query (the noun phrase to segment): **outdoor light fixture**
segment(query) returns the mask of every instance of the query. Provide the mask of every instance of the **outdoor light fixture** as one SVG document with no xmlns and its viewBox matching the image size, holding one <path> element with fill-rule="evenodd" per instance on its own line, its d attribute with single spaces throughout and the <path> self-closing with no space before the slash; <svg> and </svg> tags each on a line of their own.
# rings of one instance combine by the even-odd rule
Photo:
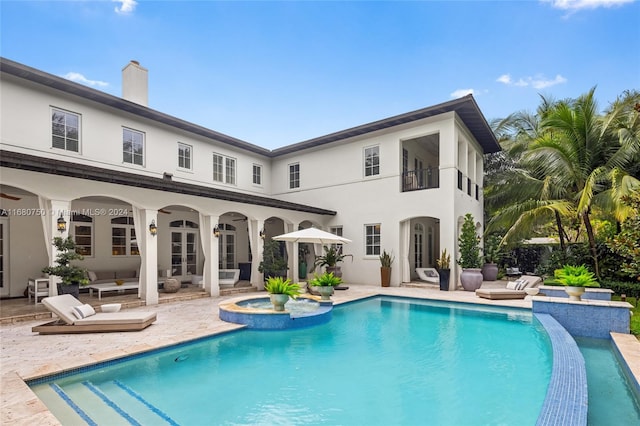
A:
<svg viewBox="0 0 640 426">
<path fill-rule="evenodd" d="M 213 233 L 214 237 L 218 238 L 220 235 L 220 230 L 218 225 L 216 225 L 213 229 Z"/>
<path fill-rule="evenodd" d="M 62 214 L 60 214 L 60 216 L 57 220 L 57 230 L 62 233 L 65 231 L 66 231 L 66 227 L 67 223 L 64 218 Z"/>
<path fill-rule="evenodd" d="M 152 220 L 150 225 L 149 226 L 149 231 L 152 236 L 156 236 L 157 232 L 157 227 L 155 223 L 155 220 Z"/>
<path fill-rule="evenodd" d="M 259 233 L 260 238 L 264 239 L 265 238 L 265 234 L 264 230 L 261 230 Z"/>
</svg>

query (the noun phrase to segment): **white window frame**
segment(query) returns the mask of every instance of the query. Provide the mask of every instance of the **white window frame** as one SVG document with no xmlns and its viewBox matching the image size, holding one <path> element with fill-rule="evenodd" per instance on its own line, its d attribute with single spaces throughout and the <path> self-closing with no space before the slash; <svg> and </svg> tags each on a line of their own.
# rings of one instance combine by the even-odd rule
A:
<svg viewBox="0 0 640 426">
<path fill-rule="evenodd" d="M 236 166 L 237 162 L 235 158 L 213 152 L 213 181 L 216 182 L 232 185 L 236 185 Z"/>
<path fill-rule="evenodd" d="M 191 145 L 180 142 L 178 142 L 178 168 L 183 170 L 187 170 L 191 171 L 193 168 L 193 148 Z"/>
<path fill-rule="evenodd" d="M 51 144 L 52 148 L 59 149 L 70 152 L 80 153 L 81 143 L 81 115 L 70 111 L 55 107 L 51 107 Z M 69 131 L 74 128 L 71 124 L 67 124 L 69 115 L 75 117 L 77 121 L 77 127 L 75 128 L 77 133 L 75 141 L 77 149 L 69 149 L 69 143 L 75 140 L 69 135 Z M 60 123 L 63 127 L 63 131 L 64 135 L 55 135 L 54 132 L 54 114 L 60 114 L 64 116 L 64 123 Z M 64 145 L 64 147 L 56 146 L 54 140 L 56 137 L 61 138 Z"/>
<path fill-rule="evenodd" d="M 257 186 L 262 186 L 262 169 L 263 171 L 262 165 L 256 164 L 254 163 L 252 166 L 252 183 Z"/>
<path fill-rule="evenodd" d="M 329 232 L 335 235 L 342 237 L 343 235 L 343 226 L 341 225 L 337 225 L 335 226 L 329 227 Z M 342 252 L 343 244 L 339 244 L 337 243 L 335 244 L 331 244 L 331 248 L 335 249 L 336 250 L 340 253 Z"/>
<path fill-rule="evenodd" d="M 364 177 L 368 178 L 380 175 L 380 149 L 379 145 L 364 147 L 363 156 L 363 168 Z M 368 162 L 371 157 L 371 163 Z"/>
<path fill-rule="evenodd" d="M 295 162 L 297 163 L 292 163 L 288 165 L 289 175 L 289 189 L 296 189 L 300 188 L 300 162 Z"/>
<path fill-rule="evenodd" d="M 145 167 L 145 133 L 137 130 L 126 127 L 122 127 L 122 143 L 123 163 L 135 165 Z M 140 155 L 135 153 L 134 145 L 135 141 L 131 141 L 132 144 L 130 153 L 125 151 L 125 143 L 127 143 L 126 136 L 128 131 L 132 135 L 140 135 L 141 138 L 142 152 Z M 126 161 L 126 156 L 127 154 L 131 155 L 131 161 Z M 136 162 L 135 159 L 139 156 L 141 159 L 140 163 Z"/>
<path fill-rule="evenodd" d="M 72 215 L 71 218 L 71 227 L 70 227 L 73 238 L 76 245 L 76 252 L 78 247 L 88 246 L 90 250 L 90 254 L 80 253 L 82 256 L 91 258 L 95 257 L 94 240 L 95 242 L 94 232 L 95 231 L 93 218 L 85 215 Z M 90 228 L 90 233 L 88 236 L 90 240 L 90 244 L 80 244 L 77 239 L 78 238 L 77 231 L 78 226 L 86 227 Z M 84 220 L 73 220 L 78 217 L 83 216 L 91 220 L 90 221 Z M 87 235 L 82 235 L 82 237 L 87 237 Z"/>
<path fill-rule="evenodd" d="M 365 256 L 379 256 L 381 253 L 381 223 L 374 223 L 372 224 L 364 224 L 364 231 L 365 237 L 364 241 L 365 247 Z"/>
<path fill-rule="evenodd" d="M 111 257 L 126 257 L 139 256 L 139 247 L 137 244 L 133 244 L 132 241 L 136 238 L 135 233 L 135 229 L 133 219 L 132 217 L 128 217 L 127 224 L 121 223 L 111 223 Z M 113 231 L 116 228 L 125 230 L 125 236 L 124 234 L 125 242 L 125 253 L 121 254 L 114 253 L 113 236 L 114 238 Z M 132 249 L 135 247 L 135 251 Z"/>
</svg>

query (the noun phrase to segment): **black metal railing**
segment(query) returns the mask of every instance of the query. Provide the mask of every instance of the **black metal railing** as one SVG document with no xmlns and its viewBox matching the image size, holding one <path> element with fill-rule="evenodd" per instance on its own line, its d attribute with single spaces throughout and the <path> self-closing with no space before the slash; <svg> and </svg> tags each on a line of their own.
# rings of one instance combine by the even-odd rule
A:
<svg viewBox="0 0 640 426">
<path fill-rule="evenodd" d="M 401 176 L 402 184 L 402 192 L 403 192 L 435 188 L 439 188 L 439 173 L 437 169 L 429 168 L 425 169 L 418 169 L 404 172 Z"/>
</svg>

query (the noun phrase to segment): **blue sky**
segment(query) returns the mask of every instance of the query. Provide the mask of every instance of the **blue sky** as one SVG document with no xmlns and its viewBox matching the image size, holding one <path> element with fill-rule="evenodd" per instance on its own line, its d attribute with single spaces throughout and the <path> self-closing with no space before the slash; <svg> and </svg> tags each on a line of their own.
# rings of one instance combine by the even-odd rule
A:
<svg viewBox="0 0 640 426">
<path fill-rule="evenodd" d="M 536 110 L 541 94 L 558 99 L 576 97 L 597 85 L 596 95 L 602 109 L 627 89 L 640 89 L 640 2 L 633 0 L 454 1 L 365 2 L 241 1 L 0 1 L 0 53 L 3 57 L 86 84 L 114 95 L 121 96 L 121 70 L 132 58 L 149 70 L 149 107 L 270 149 L 454 99 L 471 91 L 487 119 L 499 118 L 519 110 Z"/>
</svg>

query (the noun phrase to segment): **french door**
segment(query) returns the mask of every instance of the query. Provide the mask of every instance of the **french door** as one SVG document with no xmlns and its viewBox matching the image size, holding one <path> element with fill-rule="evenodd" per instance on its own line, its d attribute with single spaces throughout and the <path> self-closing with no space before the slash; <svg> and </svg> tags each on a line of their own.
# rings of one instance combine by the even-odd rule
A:
<svg viewBox="0 0 640 426">
<path fill-rule="evenodd" d="M 190 276 L 196 274 L 197 270 L 198 231 L 188 230 L 171 230 L 171 254 L 172 276 L 179 280 L 188 280 Z"/>
<path fill-rule="evenodd" d="M 226 224 L 220 224 L 220 235 L 218 239 L 219 247 L 219 269 L 236 269 L 236 260 L 235 256 L 236 252 L 236 234 L 234 226 Z"/>
<path fill-rule="evenodd" d="M 8 261 L 8 219 L 5 217 L 0 217 L 0 296 L 9 296 L 10 290 L 9 286 Z"/>
</svg>

